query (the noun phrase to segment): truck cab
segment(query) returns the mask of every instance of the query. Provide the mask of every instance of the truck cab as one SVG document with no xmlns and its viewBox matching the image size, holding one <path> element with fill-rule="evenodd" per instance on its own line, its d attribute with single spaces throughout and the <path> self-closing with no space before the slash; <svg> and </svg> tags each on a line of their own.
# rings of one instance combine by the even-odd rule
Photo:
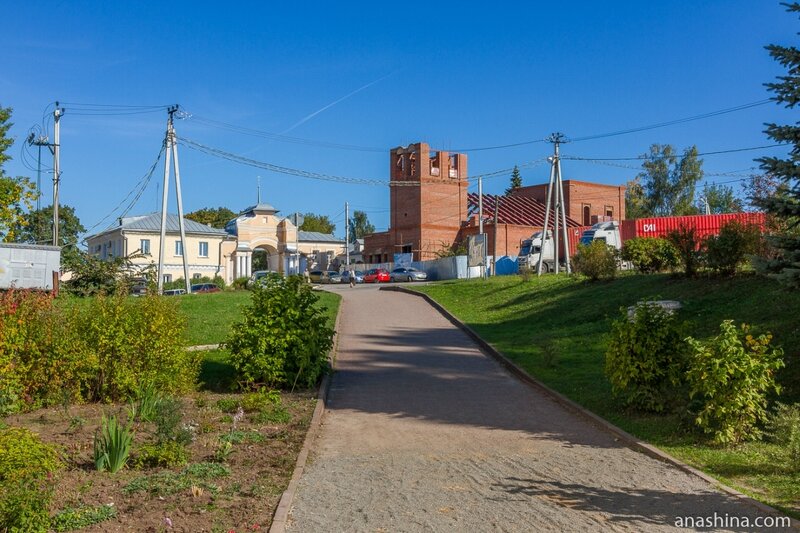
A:
<svg viewBox="0 0 800 533">
<path fill-rule="evenodd" d="M 619 250 L 622 246 L 619 225 L 618 221 L 609 221 L 595 224 L 589 229 L 586 230 L 581 234 L 580 245 L 587 245 L 596 240 L 600 240 L 613 247 Z"/>
<path fill-rule="evenodd" d="M 529 238 L 522 241 L 517 261 L 519 270 L 529 269 L 533 269 L 537 268 L 540 254 L 542 254 L 542 231 L 538 231 Z M 547 238 L 544 243 L 543 264 L 542 272 L 549 272 L 553 270 L 555 265 L 552 231 L 548 229 Z"/>
</svg>

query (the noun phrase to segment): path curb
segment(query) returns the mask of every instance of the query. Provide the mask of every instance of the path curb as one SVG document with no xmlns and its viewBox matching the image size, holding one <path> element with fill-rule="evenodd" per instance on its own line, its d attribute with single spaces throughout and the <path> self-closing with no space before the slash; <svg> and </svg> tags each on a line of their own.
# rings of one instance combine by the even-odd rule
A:
<svg viewBox="0 0 800 533">
<path fill-rule="evenodd" d="M 299 453 L 290 482 L 282 495 L 273 517 L 269 533 L 285 533 L 293 501 L 301 478 L 305 468 L 312 445 L 318 434 L 321 426 L 322 417 L 325 411 L 330 387 L 332 374 L 335 370 L 336 355 L 337 351 L 339 323 L 345 299 L 340 297 L 340 301 L 334 326 L 333 345 L 329 353 L 332 372 L 324 376 L 318 391 L 317 401 L 302 448 Z"/>
<path fill-rule="evenodd" d="M 711 484 L 726 493 L 735 497 L 769 515 L 789 518 L 791 528 L 800 529 L 800 521 L 788 516 L 774 508 L 744 494 L 648 443 L 644 442 L 608 421 L 593 413 L 530 375 L 484 340 L 471 328 L 462 322 L 427 294 L 402 287 L 390 286 L 379 290 L 399 292 L 420 297 L 424 299 L 452 323 L 466 333 L 488 355 L 497 361 L 507 370 L 522 382 L 539 390 L 567 409 L 587 419 L 593 424 L 610 433 L 629 447 L 656 459 L 674 466 Z"/>
</svg>

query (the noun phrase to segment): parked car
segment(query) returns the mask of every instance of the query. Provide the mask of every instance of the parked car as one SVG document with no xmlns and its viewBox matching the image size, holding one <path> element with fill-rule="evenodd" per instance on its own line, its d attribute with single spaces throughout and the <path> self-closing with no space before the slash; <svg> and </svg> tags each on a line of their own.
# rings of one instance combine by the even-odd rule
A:
<svg viewBox="0 0 800 533">
<path fill-rule="evenodd" d="M 359 270 L 354 270 L 354 275 L 355 283 L 364 283 L 364 272 Z M 342 275 L 342 283 L 350 283 L 350 271 L 345 271 Z"/>
<path fill-rule="evenodd" d="M 427 274 L 424 272 L 412 267 L 398 267 L 391 272 L 390 277 L 392 282 L 409 281 L 407 282 L 418 281 L 423 281 L 427 279 Z"/>
<path fill-rule="evenodd" d="M 267 277 L 272 274 L 277 274 L 279 273 L 269 270 L 261 270 L 253 272 L 249 279 L 246 286 L 251 287 L 258 282 L 264 283 Z"/>
<path fill-rule="evenodd" d="M 183 295 L 187 294 L 185 289 L 167 289 L 169 290 L 164 290 L 162 294 L 165 296 L 172 296 Z"/>
<path fill-rule="evenodd" d="M 309 280 L 314 283 L 326 283 L 324 284 L 341 283 L 342 281 L 342 276 L 336 271 L 326 271 L 317 270 L 309 272 Z"/>
<path fill-rule="evenodd" d="M 327 283 L 329 284 L 342 283 L 342 276 L 339 272 L 335 271 L 326 271 L 323 275 L 321 283 Z"/>
<path fill-rule="evenodd" d="M 146 280 L 142 279 L 135 279 L 130 288 L 130 294 L 133 296 L 145 296 L 148 292 L 148 284 Z"/>
<path fill-rule="evenodd" d="M 203 293 L 207 293 L 220 292 L 221 289 L 214 283 L 203 283 L 201 284 L 197 284 L 191 285 L 191 294 Z"/>
<path fill-rule="evenodd" d="M 368 270 L 364 277 L 364 283 L 369 283 L 390 282 L 390 276 L 389 272 L 385 269 L 379 268 Z"/>
</svg>

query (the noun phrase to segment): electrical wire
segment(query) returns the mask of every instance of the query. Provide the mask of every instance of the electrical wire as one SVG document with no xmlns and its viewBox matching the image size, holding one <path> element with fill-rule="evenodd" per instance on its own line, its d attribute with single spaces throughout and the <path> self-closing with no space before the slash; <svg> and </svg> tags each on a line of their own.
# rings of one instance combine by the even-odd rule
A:
<svg viewBox="0 0 800 533">
<path fill-rule="evenodd" d="M 594 157 L 585 157 L 566 155 L 561 155 L 561 160 L 590 161 L 640 161 L 652 159 L 650 155 L 645 155 L 633 157 L 604 158 Z M 740 148 L 716 151 L 704 152 L 696 154 L 698 156 L 704 156 L 725 154 L 749 151 L 759 150 L 785 146 L 785 144 L 774 144 L 755 147 Z"/>
<path fill-rule="evenodd" d="M 119 218 L 123 217 L 128 214 L 138 201 L 146 190 L 159 163 L 166 149 L 166 143 L 162 142 L 161 148 L 156 159 L 141 179 L 137 183 L 134 187 L 116 207 L 98 222 L 86 230 L 87 235 L 95 229 L 103 224 L 116 213 L 132 195 L 133 198 L 124 210 L 120 213 Z M 86 244 L 86 237 L 81 241 Z"/>
</svg>

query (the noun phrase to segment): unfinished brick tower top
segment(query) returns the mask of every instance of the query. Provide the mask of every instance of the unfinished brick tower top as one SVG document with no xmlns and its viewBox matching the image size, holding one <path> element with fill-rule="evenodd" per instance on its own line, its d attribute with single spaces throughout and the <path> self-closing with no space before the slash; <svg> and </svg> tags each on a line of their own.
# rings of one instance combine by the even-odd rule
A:
<svg viewBox="0 0 800 533">
<path fill-rule="evenodd" d="M 450 154 L 444 151 L 431 151 L 428 144 L 420 142 L 409 146 L 392 149 L 390 153 L 390 173 L 392 184 L 390 188 L 391 226 L 389 231 L 394 253 L 413 253 L 415 260 L 436 259 L 437 253 L 452 248 L 462 223 L 467 217 L 467 156 L 463 154 Z"/>
</svg>

